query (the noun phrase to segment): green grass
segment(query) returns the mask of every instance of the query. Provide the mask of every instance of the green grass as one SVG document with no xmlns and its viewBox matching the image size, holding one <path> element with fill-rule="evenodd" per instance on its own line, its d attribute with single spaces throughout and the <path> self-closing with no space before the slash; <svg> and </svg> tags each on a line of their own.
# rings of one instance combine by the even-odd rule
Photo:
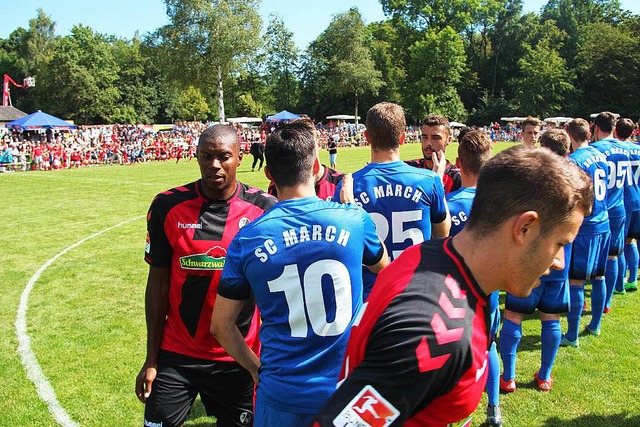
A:
<svg viewBox="0 0 640 427">
<path fill-rule="evenodd" d="M 134 379 L 144 359 L 145 328 L 143 296 L 148 266 L 143 261 L 146 222 L 140 218 L 96 237 L 71 250 L 50 266 L 36 283 L 30 295 L 27 322 L 32 348 L 60 403 L 75 421 L 82 426 L 141 426 L 143 408 L 134 395 Z M 0 274 L 2 285 L 0 297 L 0 426 L 56 426 L 45 405 L 39 400 L 20 363 L 14 326 L 21 295 L 28 281 L 41 265 L 67 247 L 103 229 L 145 214 L 154 195 L 171 187 L 193 181 L 199 174 L 196 162 L 184 162 L 102 167 L 52 172 L 0 174 L 3 201 L 4 225 L 1 239 Z M 517 369 L 518 392 L 502 398 L 503 415 L 508 426 L 597 426 L 640 425 L 638 349 L 640 345 L 640 323 L 637 319 L 638 293 L 614 299 L 614 309 L 603 321 L 601 338 L 582 337 L 579 349 L 560 349 L 554 373 L 557 382 L 549 395 L 536 392 L 530 379 L 539 364 L 540 327 L 537 318 L 527 319 L 524 324 L 525 336 L 519 354 Z M 367 147 L 339 150 L 338 169 L 348 172 L 356 171 L 370 159 Z M 262 172 L 250 172 L 251 156 L 247 157 L 237 173 L 240 180 L 266 189 L 267 181 Z M 187 426 L 213 426 L 215 422 L 205 417 L 201 405 L 196 405 Z M 419 144 L 402 146 L 402 159 L 421 157 Z M 484 420 L 484 400 L 476 414 L 476 420 Z M 454 160 L 456 144 L 449 147 L 447 158 Z M 329 159 L 324 151 L 321 155 L 325 164 Z M 499 144 L 497 150 L 512 144 Z"/>
</svg>

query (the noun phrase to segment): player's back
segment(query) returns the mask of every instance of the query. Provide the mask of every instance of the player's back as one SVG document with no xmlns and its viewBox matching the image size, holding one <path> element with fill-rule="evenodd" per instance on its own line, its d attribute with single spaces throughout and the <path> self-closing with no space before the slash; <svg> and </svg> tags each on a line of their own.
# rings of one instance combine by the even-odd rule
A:
<svg viewBox="0 0 640 427">
<path fill-rule="evenodd" d="M 605 139 L 594 142 L 590 145 L 605 155 L 609 168 L 607 184 L 607 204 L 610 215 L 620 216 L 624 216 L 624 187 L 627 186 L 627 176 L 629 168 L 629 152 L 625 146 L 615 139 Z"/>
<path fill-rule="evenodd" d="M 619 143 L 629 152 L 630 166 L 628 170 L 627 179 L 627 185 L 623 188 L 625 189 L 624 198 L 624 203 L 626 211 L 629 212 L 640 210 L 640 145 L 634 143 L 629 141 L 623 141 Z"/>
<path fill-rule="evenodd" d="M 385 163 L 371 163 L 353 174 L 354 197 L 357 204 L 370 214 L 376 226 L 379 238 L 386 246 L 391 260 L 397 258 L 404 249 L 430 239 L 432 223 L 439 223 L 445 220 L 447 213 L 443 185 L 439 176 L 430 170 L 411 167 L 402 161 Z M 375 275 L 365 270 L 364 275 L 365 298 L 375 280 Z M 334 198 L 338 198 L 342 184 L 338 184 Z"/>
<path fill-rule="evenodd" d="M 447 194 L 446 198 L 451 216 L 451 223 L 450 236 L 454 236 L 460 232 L 466 223 L 476 194 L 476 187 L 464 187 L 451 193 Z"/>
<path fill-rule="evenodd" d="M 591 214 L 585 217 L 579 233 L 601 233 L 609 230 L 607 198 L 607 180 L 609 169 L 606 157 L 602 153 L 591 146 L 585 146 L 578 149 L 569 155 L 569 159 L 573 161 L 591 177 L 594 189 L 594 200 Z"/>
<path fill-rule="evenodd" d="M 315 413 L 335 389 L 352 321 L 362 304 L 362 287 L 361 266 L 363 262 L 375 263 L 381 250 L 372 221 L 363 211 L 353 206 L 323 201 L 315 197 L 280 201 L 274 208 L 240 232 L 235 246 L 229 249 L 230 254 L 240 248 L 243 270 L 250 283 L 263 321 L 260 332 L 261 348 L 260 386 L 257 392 L 269 403 L 284 410 L 295 408 L 297 412 Z"/>
</svg>

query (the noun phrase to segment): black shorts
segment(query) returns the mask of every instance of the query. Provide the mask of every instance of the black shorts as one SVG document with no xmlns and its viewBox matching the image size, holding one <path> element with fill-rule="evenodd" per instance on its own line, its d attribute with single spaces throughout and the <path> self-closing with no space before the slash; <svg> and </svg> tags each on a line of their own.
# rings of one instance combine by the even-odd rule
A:
<svg viewBox="0 0 640 427">
<path fill-rule="evenodd" d="M 240 426 L 253 426 L 253 394 L 254 386 L 251 374 L 235 362 L 217 362 L 193 358 L 162 350 L 159 356 L 157 376 L 152 385 L 152 390 L 145 407 L 144 426 L 179 427 L 184 423 L 198 393 L 206 410 L 207 415 L 216 417 L 218 427 Z"/>
</svg>

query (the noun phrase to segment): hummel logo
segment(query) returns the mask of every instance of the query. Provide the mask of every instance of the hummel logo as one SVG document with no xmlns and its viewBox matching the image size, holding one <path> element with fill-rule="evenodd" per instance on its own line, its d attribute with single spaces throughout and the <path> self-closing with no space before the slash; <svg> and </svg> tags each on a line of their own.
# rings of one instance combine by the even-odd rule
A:
<svg viewBox="0 0 640 427">
<path fill-rule="evenodd" d="M 202 229 L 203 227 L 204 226 L 200 223 L 181 223 L 179 220 L 177 223 L 177 228 L 180 229 Z"/>
</svg>

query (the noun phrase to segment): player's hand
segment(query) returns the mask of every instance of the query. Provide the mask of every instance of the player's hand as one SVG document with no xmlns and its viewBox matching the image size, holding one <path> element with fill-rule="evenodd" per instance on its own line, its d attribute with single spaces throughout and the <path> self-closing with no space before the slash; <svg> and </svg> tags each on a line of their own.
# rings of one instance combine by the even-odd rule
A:
<svg viewBox="0 0 640 427">
<path fill-rule="evenodd" d="M 136 385 L 135 390 L 138 398 L 144 405 L 146 401 L 150 394 L 152 389 L 152 384 L 156 377 L 157 373 L 157 367 L 144 365 L 139 373 L 136 378 Z"/>
<path fill-rule="evenodd" d="M 433 171 L 437 174 L 442 178 L 444 176 L 446 168 L 446 159 L 445 154 L 441 149 L 437 152 L 432 152 Z"/>
<path fill-rule="evenodd" d="M 340 193 L 340 197 L 341 203 L 355 203 L 355 200 L 353 186 L 353 178 L 351 174 L 345 174 L 342 179 L 342 187 Z"/>
</svg>

